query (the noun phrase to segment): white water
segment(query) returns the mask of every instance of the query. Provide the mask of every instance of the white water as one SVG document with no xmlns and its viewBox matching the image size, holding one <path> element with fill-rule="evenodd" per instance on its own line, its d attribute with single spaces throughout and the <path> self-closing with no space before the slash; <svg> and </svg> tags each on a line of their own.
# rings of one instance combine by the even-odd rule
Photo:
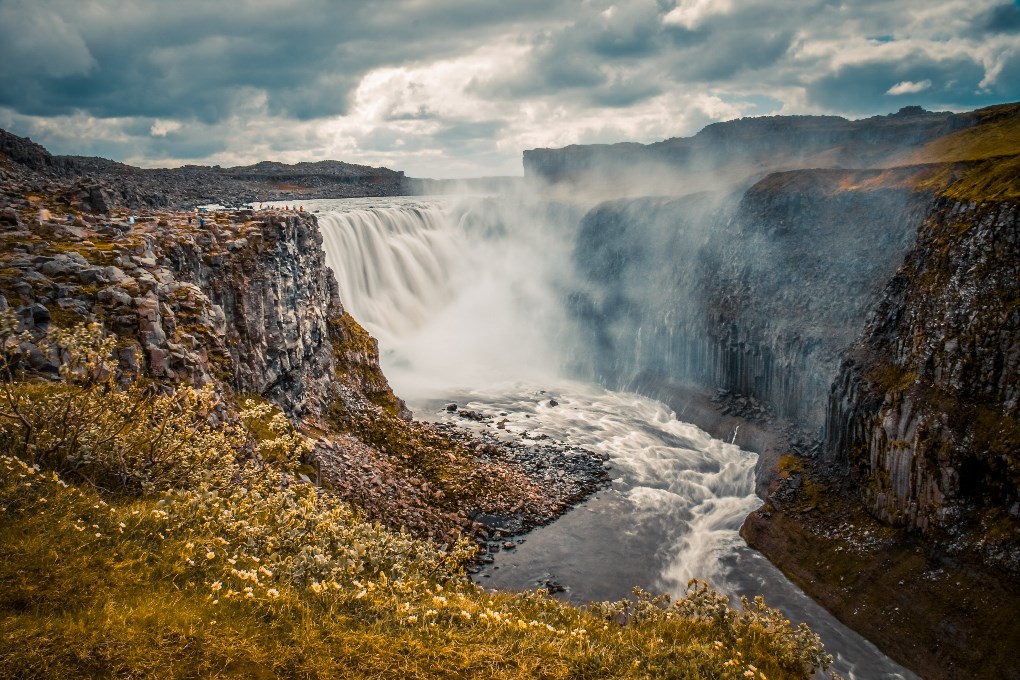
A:
<svg viewBox="0 0 1020 680">
<path fill-rule="evenodd" d="M 529 228 L 510 235 L 501 228 L 506 215 L 490 200 L 466 205 L 451 201 L 392 198 L 382 207 L 377 199 L 353 199 L 345 211 L 319 215 L 328 263 L 337 275 L 344 307 L 379 340 L 384 370 L 399 395 L 410 403 L 460 389 L 546 379 L 558 373 L 559 361 L 555 347 L 566 313 L 560 302 L 550 299 L 549 289 L 563 287 L 553 261 L 569 261 L 569 246 L 539 216 L 528 222 Z M 323 209 L 320 203 L 312 203 L 308 209 Z"/>
<path fill-rule="evenodd" d="M 753 493 L 755 456 L 680 421 L 662 403 L 565 379 L 559 369 L 572 352 L 585 350 L 572 344 L 562 300 L 570 286 L 570 258 L 575 224 L 553 219 L 548 212 L 508 202 L 391 198 L 311 202 L 305 208 L 319 211 L 328 263 L 337 275 L 344 305 L 380 342 L 383 367 L 393 387 L 421 417 L 451 418 L 441 406 L 448 401 L 482 412 L 507 414 L 506 438 L 540 434 L 608 454 L 614 478 L 612 486 L 547 527 L 536 529 L 515 551 L 500 553 L 495 566 L 480 576 L 488 586 L 527 588 L 553 576 L 567 587 L 573 600 L 624 597 L 633 585 L 680 595 L 691 577 L 707 579 L 724 592 L 736 595 L 762 594 L 794 621 L 808 621 L 838 658 L 835 669 L 850 678 L 910 678 L 914 677 L 808 599 L 762 556 L 746 547 L 737 532 L 745 516 L 760 504 Z"/>
</svg>

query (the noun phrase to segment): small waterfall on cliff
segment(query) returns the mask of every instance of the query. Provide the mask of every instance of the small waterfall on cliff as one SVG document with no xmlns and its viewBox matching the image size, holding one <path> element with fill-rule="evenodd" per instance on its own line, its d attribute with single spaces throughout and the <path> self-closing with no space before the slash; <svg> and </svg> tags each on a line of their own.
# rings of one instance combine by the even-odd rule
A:
<svg viewBox="0 0 1020 680">
<path fill-rule="evenodd" d="M 591 348 L 583 346 L 568 322 L 567 295 L 579 287 L 570 267 L 582 211 L 572 206 L 537 206 L 496 199 L 453 200 L 390 198 L 311 202 L 305 206 L 318 210 L 328 262 L 338 277 L 343 305 L 379 340 L 383 367 L 395 390 L 421 418 L 448 419 L 510 439 L 546 437 L 605 453 L 612 467 L 613 485 L 550 525 L 534 530 L 515 551 L 498 554 L 494 565 L 478 577 L 484 585 L 508 588 L 531 587 L 551 578 L 561 581 L 576 600 L 616 598 L 627 595 L 632 585 L 680 594 L 691 577 L 705 578 L 729 594 L 764 594 L 771 605 L 781 607 L 792 620 L 807 621 L 840 659 L 834 668 L 850 678 L 913 678 L 805 596 L 760 555 L 746 547 L 737 531 L 744 517 L 760 503 L 754 495 L 754 455 L 683 422 L 657 401 L 565 378 L 564 365 L 578 363 Z M 455 417 L 442 408 L 451 400 L 468 409 L 506 418 L 503 430 Z"/>
</svg>

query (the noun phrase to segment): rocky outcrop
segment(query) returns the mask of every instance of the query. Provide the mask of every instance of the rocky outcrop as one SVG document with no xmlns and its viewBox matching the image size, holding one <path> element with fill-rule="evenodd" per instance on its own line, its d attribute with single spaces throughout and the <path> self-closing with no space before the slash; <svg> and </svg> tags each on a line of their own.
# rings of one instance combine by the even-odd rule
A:
<svg viewBox="0 0 1020 680">
<path fill-rule="evenodd" d="M 828 464 L 851 473 L 868 508 L 882 520 L 932 534 L 948 534 L 948 543 L 978 545 L 989 559 L 1015 570 L 1020 569 L 1020 354 L 1020 205 L 1014 202 L 965 203 L 943 199 L 928 218 L 902 268 L 887 287 L 881 303 L 860 341 L 855 345 L 834 386 L 827 424 Z"/>
<path fill-rule="evenodd" d="M 250 214 L 234 213 L 236 222 L 217 234 L 200 230 L 189 238 L 177 238 L 161 253 L 177 276 L 185 278 L 205 294 L 215 313 L 217 337 L 209 349 L 220 348 L 229 358 L 230 382 L 236 391 L 265 395 L 294 414 L 321 413 L 330 399 L 334 361 L 328 320 L 342 314 L 336 282 L 326 267 L 321 246 L 322 240 L 313 216 L 302 214 L 271 214 L 249 222 Z M 159 249 L 156 237 L 146 244 Z"/>
<path fill-rule="evenodd" d="M 46 332 L 51 315 L 59 312 L 61 325 L 89 320 L 101 322 L 119 336 L 121 368 L 130 373 L 144 372 L 161 382 L 200 385 L 220 381 L 237 393 L 257 394 L 277 402 L 293 415 L 321 414 L 330 398 L 334 363 L 329 318 L 343 314 L 335 281 L 326 268 L 319 233 L 312 215 L 270 213 L 253 220 L 251 213 L 234 213 L 231 217 L 209 218 L 206 226 L 181 213 L 158 221 L 116 222 L 108 226 L 81 221 L 81 226 L 59 219 L 31 225 L 30 230 L 5 234 L 11 250 L 3 265 L 18 275 L 3 278 L 3 295 L 16 310 L 25 330 Z M 54 310 L 41 316 L 33 309 Z M 107 243 L 97 248 L 96 235 Z M 97 226 L 100 232 L 86 239 Z"/>
</svg>

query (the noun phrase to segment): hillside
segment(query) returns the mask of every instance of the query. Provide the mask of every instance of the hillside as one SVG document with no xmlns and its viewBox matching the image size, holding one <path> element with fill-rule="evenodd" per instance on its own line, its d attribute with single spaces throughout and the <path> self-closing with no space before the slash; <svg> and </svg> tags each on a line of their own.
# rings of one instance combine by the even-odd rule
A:
<svg viewBox="0 0 1020 680">
<path fill-rule="evenodd" d="M 336 161 L 289 164 L 265 161 L 249 166 L 226 168 L 189 165 L 173 169 L 142 169 L 100 158 L 72 156 L 53 156 L 44 147 L 0 129 L 0 156 L 30 171 L 78 186 L 87 197 L 85 210 L 104 212 L 111 207 L 177 209 L 212 203 L 235 205 L 282 200 L 300 201 L 315 198 L 340 198 L 413 194 L 414 187 L 403 172 Z"/>
</svg>

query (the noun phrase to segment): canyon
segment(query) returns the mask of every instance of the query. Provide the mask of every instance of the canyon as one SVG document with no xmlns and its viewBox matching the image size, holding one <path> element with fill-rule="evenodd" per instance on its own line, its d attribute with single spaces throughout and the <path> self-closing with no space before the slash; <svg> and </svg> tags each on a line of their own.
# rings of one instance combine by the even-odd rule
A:
<svg viewBox="0 0 1020 680">
<path fill-rule="evenodd" d="M 907 108 L 894 115 L 852 122 L 831 118 L 752 119 L 715 124 L 692 138 L 656 144 L 535 150 L 525 155 L 526 173 L 557 188 L 596 186 L 617 175 L 620 198 L 598 205 L 584 216 L 574 258 L 584 280 L 571 301 L 590 350 L 578 370 L 613 387 L 634 389 L 681 406 L 683 389 L 716 391 L 727 409 L 787 435 L 788 440 L 760 445 L 759 486 L 766 504 L 746 521 L 743 535 L 832 611 L 924 677 L 1016 677 L 1003 640 L 1018 640 L 1009 611 L 1017 601 L 1011 585 L 1020 557 L 1020 507 L 1017 503 L 1017 331 L 1018 109 L 1012 104 L 965 114 L 935 114 Z M 644 175 L 664 194 L 673 183 L 672 197 L 630 196 Z M 983 644 L 978 630 L 997 630 L 1002 636 Z"/>
<path fill-rule="evenodd" d="M 1013 613 L 1020 602 L 1020 404 L 1020 105 L 1007 105 L 961 114 L 925 112 L 915 107 L 860 122 L 833 117 L 773 117 L 714 124 L 692 138 L 664 142 L 525 151 L 523 190 L 551 231 L 564 228 L 571 245 L 559 290 L 574 343 L 566 347 L 572 375 L 661 399 L 707 430 L 760 453 L 756 480 L 765 505 L 747 518 L 742 534 L 814 598 L 897 660 L 928 678 L 1019 677 L 1010 654 L 1020 637 Z M 348 313 L 344 291 L 327 270 L 319 218 L 282 209 L 225 211 L 200 230 L 178 209 L 203 204 L 413 193 L 402 173 L 332 162 L 223 169 L 140 170 L 102 160 L 52 156 L 27 140 L 0 132 L 1 227 L 7 242 L 0 309 L 14 308 L 25 332 L 44 332 L 49 325 L 96 318 L 128 341 L 120 355 L 122 371 L 144 373 L 162 384 L 214 384 L 269 400 L 306 428 L 342 430 L 320 444 L 302 474 L 335 485 L 378 517 L 446 539 L 473 530 L 474 513 L 519 514 L 530 524 L 545 523 L 596 485 L 543 498 L 543 479 L 477 448 L 414 422 L 380 370 L 378 347 Z M 451 469 L 467 473 L 474 484 L 506 491 L 478 500 L 447 481 Z M 43 356 L 26 340 L 31 369 L 52 374 L 60 358 Z M 453 468 L 433 469 L 421 450 L 452 453 Z M 498 212 L 479 221 L 479 229 L 511 230 L 510 220 Z M 722 405 L 680 409 L 694 394 Z M 135 224 L 127 215 L 152 210 Z"/>
</svg>

